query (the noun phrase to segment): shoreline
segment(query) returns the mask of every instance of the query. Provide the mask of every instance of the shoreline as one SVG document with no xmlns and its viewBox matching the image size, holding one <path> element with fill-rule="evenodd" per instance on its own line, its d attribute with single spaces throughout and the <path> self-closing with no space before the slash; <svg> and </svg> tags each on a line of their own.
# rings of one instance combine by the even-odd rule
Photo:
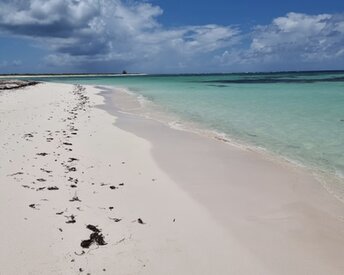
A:
<svg viewBox="0 0 344 275">
<path fill-rule="evenodd" d="M 225 142 L 243 149 L 244 150 L 251 150 L 259 153 L 266 157 L 282 164 L 301 167 L 317 177 L 317 178 L 325 188 L 339 200 L 344 203 L 344 177 L 341 164 L 337 162 L 325 162 L 328 160 L 320 161 L 309 157 L 305 158 L 300 155 L 291 152 L 285 151 L 282 153 L 279 152 L 279 148 L 273 147 L 272 145 L 266 146 L 260 142 L 259 146 L 254 140 L 248 140 L 243 136 L 240 137 L 224 131 L 222 132 L 206 126 L 199 122 L 194 122 L 189 119 L 181 118 L 179 114 L 174 114 L 165 110 L 160 106 L 148 99 L 144 96 L 124 87 L 119 88 L 126 94 L 128 94 L 140 102 L 140 111 L 134 113 L 140 113 L 145 117 L 169 124 L 169 126 L 175 129 L 189 131 Z M 84 85 L 108 87 L 111 89 L 119 89 L 113 85 L 91 84 Z M 146 109 L 144 113 L 141 111 Z"/>
<path fill-rule="evenodd" d="M 177 183 L 200 204 L 205 206 L 213 217 L 251 251 L 255 251 L 255 255 L 270 270 L 275 274 L 282 271 L 278 268 L 286 262 L 290 262 L 289 273 L 297 274 L 313 273 L 323 268 L 322 263 L 315 269 L 315 265 L 306 267 L 296 263 L 303 258 L 299 251 L 306 251 L 313 261 L 324 261 L 324 257 L 319 255 L 328 252 L 344 256 L 344 250 L 338 247 L 334 249 L 335 243 L 344 241 L 344 225 L 343 220 L 344 204 L 336 198 L 309 172 L 294 165 L 282 165 L 264 157 L 259 153 L 236 148 L 228 144 L 197 135 L 195 133 L 175 130 L 160 122 L 140 117 L 136 114 L 122 113 L 113 106 L 113 100 L 118 101 L 116 97 L 107 96 L 103 93 L 107 101 L 106 110 L 117 117 L 116 126 L 152 142 L 152 153 L 159 166 Z M 327 235 L 328 226 L 336 230 L 332 233 L 338 235 L 332 245 L 324 244 L 334 236 Z M 321 240 L 320 235 L 326 233 L 326 240 Z M 269 244 L 265 251 L 260 251 L 265 244 Z M 319 245 L 325 249 L 316 252 Z M 301 240 L 307 238 L 306 244 Z M 339 270 L 344 267 L 338 264 Z M 273 257 L 275 263 L 270 263 Z M 332 265 L 337 265 L 335 259 Z M 254 235 L 250 230 L 254 228 Z M 328 260 L 332 257 L 325 256 Z"/>
<path fill-rule="evenodd" d="M 238 148 L 244 151 L 251 151 L 258 154 L 263 158 L 269 161 L 273 161 L 279 165 L 285 166 L 292 169 L 301 169 L 315 178 L 324 189 L 342 203 L 344 203 L 344 178 L 322 167 L 316 166 L 312 166 L 308 164 L 274 152 L 266 148 L 252 144 L 231 136 L 225 133 L 219 132 L 215 130 L 208 129 L 198 123 L 187 121 L 180 122 L 181 118 L 180 117 L 166 112 L 159 106 L 127 88 L 117 88 L 113 86 L 105 85 L 89 85 L 100 88 L 104 88 L 108 91 L 116 91 L 116 94 L 122 93 L 120 96 L 116 95 L 116 99 L 121 103 L 113 103 L 120 112 L 126 114 L 132 114 L 140 116 L 144 118 L 153 120 L 163 124 L 174 130 L 188 132 L 207 138 L 216 140 Z M 131 98 L 122 97 L 123 94 L 127 95 Z M 145 103 L 151 105 L 146 109 Z M 102 95 L 106 97 L 109 95 L 103 93 Z M 177 120 L 178 126 L 174 125 Z"/>
<path fill-rule="evenodd" d="M 313 177 L 298 169 L 289 169 L 265 159 L 253 152 L 240 150 L 225 143 L 205 138 L 195 134 L 176 130 L 155 121 L 119 112 L 113 107 L 111 93 L 105 99 L 101 89 L 92 86 L 48 83 L 0 94 L 1 120 L 0 157 L 0 225 L 4 232 L 10 232 L 14 238 L 2 238 L 0 242 L 0 265 L 6 274 L 30 273 L 59 274 L 104 274 L 336 274 L 341 274 L 344 267 L 342 260 L 344 256 L 344 205 L 331 196 Z M 96 232 L 95 240 L 89 235 Z"/>
</svg>

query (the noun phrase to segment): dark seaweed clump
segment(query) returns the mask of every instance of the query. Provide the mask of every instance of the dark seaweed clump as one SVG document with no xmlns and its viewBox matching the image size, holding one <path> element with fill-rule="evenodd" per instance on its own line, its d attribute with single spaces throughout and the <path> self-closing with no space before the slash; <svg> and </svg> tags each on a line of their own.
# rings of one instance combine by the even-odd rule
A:
<svg viewBox="0 0 344 275">
<path fill-rule="evenodd" d="M 89 239 L 85 240 L 82 241 L 80 245 L 81 245 L 82 248 L 87 248 L 87 249 L 93 244 L 100 245 L 98 246 L 103 246 L 107 244 L 104 239 L 104 237 L 101 233 L 101 232 L 102 231 L 95 226 L 90 224 L 85 227 L 93 232 L 92 234 L 91 232 Z"/>
</svg>

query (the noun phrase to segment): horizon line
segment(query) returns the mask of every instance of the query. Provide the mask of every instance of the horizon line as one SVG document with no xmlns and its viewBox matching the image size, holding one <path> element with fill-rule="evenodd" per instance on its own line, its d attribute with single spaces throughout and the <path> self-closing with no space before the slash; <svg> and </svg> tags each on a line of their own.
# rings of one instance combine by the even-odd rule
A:
<svg viewBox="0 0 344 275">
<path fill-rule="evenodd" d="M 103 75 L 104 76 L 143 76 L 176 75 L 209 75 L 232 74 L 267 74 L 290 73 L 311 73 L 328 72 L 332 72 L 337 73 L 344 72 L 344 69 L 340 69 L 338 70 L 295 70 L 267 71 L 263 71 L 229 72 L 221 72 L 213 73 L 215 72 L 203 73 L 198 72 L 190 73 L 160 73 L 162 74 L 156 73 L 140 73 L 136 72 L 132 73 L 127 72 L 127 73 L 116 72 L 106 73 L 67 73 L 69 72 L 63 73 L 10 73 L 0 74 L 0 77 L 7 76 L 88 76 L 92 75 L 99 76 Z"/>
</svg>

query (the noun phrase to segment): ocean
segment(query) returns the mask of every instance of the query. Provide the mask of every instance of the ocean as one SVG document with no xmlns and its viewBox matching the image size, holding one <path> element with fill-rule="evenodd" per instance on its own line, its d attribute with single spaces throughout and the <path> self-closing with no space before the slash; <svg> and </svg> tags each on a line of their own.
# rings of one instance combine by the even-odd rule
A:
<svg viewBox="0 0 344 275">
<path fill-rule="evenodd" d="M 159 113 L 159 117 L 175 127 L 196 131 L 212 133 L 225 140 L 267 151 L 297 164 L 337 179 L 342 183 L 344 179 L 344 72 L 304 72 L 270 73 L 221 74 L 203 75 L 154 75 L 105 77 L 100 76 L 84 77 L 57 77 L 45 78 L 41 80 L 69 83 L 104 85 L 125 88 L 135 97 L 139 98 L 142 105 L 142 114 L 154 117 L 154 112 Z"/>
</svg>

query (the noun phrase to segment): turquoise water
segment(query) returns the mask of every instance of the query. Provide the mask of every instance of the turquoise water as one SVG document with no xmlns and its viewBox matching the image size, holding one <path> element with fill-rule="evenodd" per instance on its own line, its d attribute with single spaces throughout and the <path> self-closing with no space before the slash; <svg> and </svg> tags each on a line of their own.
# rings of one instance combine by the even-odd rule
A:
<svg viewBox="0 0 344 275">
<path fill-rule="evenodd" d="M 58 81 L 72 83 L 106 85 L 124 87 L 162 107 L 166 112 L 174 114 L 184 121 L 194 122 L 208 129 L 225 134 L 236 141 L 264 148 L 272 152 L 312 168 L 318 169 L 339 177 L 344 177 L 344 72 L 314 72 L 308 73 L 239 74 L 216 75 L 160 76 L 140 76 L 120 77 L 44 78 L 44 81 Z"/>
</svg>

